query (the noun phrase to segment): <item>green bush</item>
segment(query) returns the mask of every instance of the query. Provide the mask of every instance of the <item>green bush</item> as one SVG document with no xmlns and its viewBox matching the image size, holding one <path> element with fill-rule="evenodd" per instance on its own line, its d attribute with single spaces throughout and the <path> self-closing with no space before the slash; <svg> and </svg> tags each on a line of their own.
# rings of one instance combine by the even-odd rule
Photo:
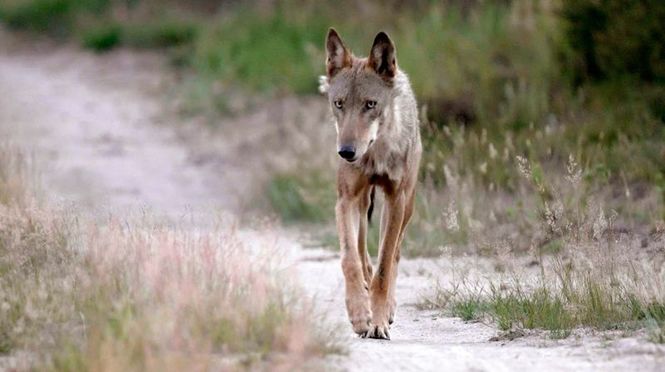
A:
<svg viewBox="0 0 665 372">
<path fill-rule="evenodd" d="M 123 37 L 123 43 L 133 47 L 148 48 L 159 48 L 170 47 L 190 43 L 195 39 L 198 29 L 194 23 L 171 19 L 159 19 L 142 24 L 130 24 L 124 26 L 125 31 Z"/>
<path fill-rule="evenodd" d="M 141 20 L 119 20 L 107 11 L 111 5 L 111 0 L 9 0 L 0 4 L 0 21 L 6 23 L 11 28 L 45 33 L 52 36 L 61 37 L 77 36 L 81 41 L 84 47 L 99 52 L 108 50 L 120 45 L 127 45 L 140 48 L 159 48 L 175 46 L 189 43 L 193 41 L 197 35 L 198 25 L 193 22 L 176 19 L 161 15 L 154 15 Z"/>
<path fill-rule="evenodd" d="M 84 47 L 98 52 L 108 50 L 120 45 L 125 45 L 138 48 L 165 48 L 189 43 L 196 37 L 197 27 L 192 23 L 167 19 L 156 19 L 142 24 L 134 23 L 122 23 L 110 22 L 84 29 L 81 32 L 81 39 Z"/>
<path fill-rule="evenodd" d="M 69 0 L 37 0 L 30 2 L 22 2 L 12 5 L 3 5 L 0 9 L 0 18 L 6 22 L 9 27 L 17 29 L 26 29 L 41 32 L 48 32 L 56 34 L 63 34 L 68 31 L 71 20 L 71 12 L 72 2 Z"/>
<path fill-rule="evenodd" d="M 550 108 L 552 84 L 558 71 L 551 46 L 555 27 L 551 13 L 535 4 L 533 8 L 527 7 L 524 2 L 516 2 L 511 5 L 488 3 L 478 7 L 465 16 L 457 9 L 432 6 L 426 15 L 405 17 L 392 35 L 396 42 L 399 64 L 409 75 L 420 102 L 427 105 L 430 118 L 439 124 L 473 123 L 488 127 L 500 125 L 505 129 L 520 129 L 543 117 Z"/>
<path fill-rule="evenodd" d="M 99 52 L 110 50 L 116 46 L 121 42 L 121 38 L 122 30 L 120 26 L 116 24 L 110 24 L 106 25 L 103 25 L 89 30 L 82 35 L 82 42 L 84 47 Z"/>
<path fill-rule="evenodd" d="M 564 0 L 561 14 L 566 23 L 566 37 L 570 50 L 568 63 L 571 68 L 574 81 L 578 83 L 586 79 L 603 80 L 627 75 L 647 82 L 665 82 L 665 21 L 665 2 L 658 0 Z"/>
<path fill-rule="evenodd" d="M 4 22 L 10 27 L 16 29 L 22 29 L 39 32 L 44 32 L 56 36 L 66 36 L 72 33 L 75 25 L 76 17 L 79 13 L 85 12 L 95 14 L 101 14 L 109 7 L 109 0 L 8 0 L 0 4 L 0 21 Z"/>
</svg>

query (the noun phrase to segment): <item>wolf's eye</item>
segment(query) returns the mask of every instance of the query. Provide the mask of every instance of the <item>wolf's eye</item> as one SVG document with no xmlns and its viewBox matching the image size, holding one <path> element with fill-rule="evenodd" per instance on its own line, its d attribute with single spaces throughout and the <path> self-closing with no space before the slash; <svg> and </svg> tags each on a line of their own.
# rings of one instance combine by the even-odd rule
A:
<svg viewBox="0 0 665 372">
<path fill-rule="evenodd" d="M 366 109 L 372 109 L 376 107 L 377 102 L 372 100 L 367 100 L 365 104 Z"/>
<path fill-rule="evenodd" d="M 342 109 L 343 105 L 343 101 L 341 100 L 335 100 L 334 102 L 334 106 L 338 109 Z"/>
</svg>

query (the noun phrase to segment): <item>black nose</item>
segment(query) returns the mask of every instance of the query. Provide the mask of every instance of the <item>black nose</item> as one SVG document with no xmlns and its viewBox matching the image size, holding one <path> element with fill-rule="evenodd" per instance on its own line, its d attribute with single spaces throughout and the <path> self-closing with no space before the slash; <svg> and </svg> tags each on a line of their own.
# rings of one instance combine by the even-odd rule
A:
<svg viewBox="0 0 665 372">
<path fill-rule="evenodd" d="M 355 148 L 354 146 L 346 145 L 342 145 L 337 153 L 343 158 L 348 161 L 352 161 L 354 159 L 355 155 Z"/>
</svg>

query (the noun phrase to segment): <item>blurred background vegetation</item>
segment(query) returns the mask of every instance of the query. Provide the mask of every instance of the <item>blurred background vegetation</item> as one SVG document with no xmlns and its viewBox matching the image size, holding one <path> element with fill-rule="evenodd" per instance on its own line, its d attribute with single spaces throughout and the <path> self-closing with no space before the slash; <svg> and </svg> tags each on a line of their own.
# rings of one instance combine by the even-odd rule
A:
<svg viewBox="0 0 665 372">
<path fill-rule="evenodd" d="M 618 211 L 626 228 L 647 233 L 665 217 L 665 31 L 665 3 L 659 0 L 540 0 L 346 1 L 324 2 L 301 0 L 269 1 L 221 1 L 199 0 L 189 2 L 148 0 L 4 0 L 0 6 L 0 20 L 10 27 L 75 42 L 100 54 L 119 46 L 138 48 L 163 48 L 175 65 L 193 72 L 183 85 L 196 103 L 192 110 L 210 110 L 216 115 L 229 115 L 228 92 L 238 92 L 261 99 L 317 94 L 317 76 L 323 74 L 323 42 L 327 28 L 334 25 L 357 55 L 367 54 L 371 37 L 379 30 L 386 30 L 396 42 L 399 66 L 409 74 L 423 111 L 423 137 L 425 148 L 421 178 L 425 186 L 419 200 L 419 212 L 407 242 L 413 254 L 436 254 L 443 244 L 467 245 L 476 232 L 491 223 L 493 239 L 509 239 L 515 247 L 526 249 L 534 244 L 532 239 L 522 242 L 516 235 L 533 237 L 542 229 L 542 217 L 553 200 L 586 205 L 592 200 Z M 275 175 L 266 193 L 276 211 L 287 221 L 329 222 L 332 217 L 333 171 L 314 169 Z M 569 177 L 571 162 L 579 168 L 581 183 L 568 193 L 561 186 L 562 179 Z M 527 158 L 534 179 L 527 181 L 521 177 L 515 156 Z M 536 245 L 549 246 L 558 238 L 544 232 Z M 452 213 L 457 218 L 455 231 L 440 230 Z"/>
<path fill-rule="evenodd" d="M 259 0 L 251 1 L 209 0 L 1 0 L 0 21 L 9 28 L 79 45 L 101 55 L 118 47 L 150 49 L 168 55 L 175 68 L 185 71 L 178 87 L 184 97 L 183 114 L 205 114 L 223 132 L 226 117 L 267 109 L 270 126 L 284 125 L 268 105 L 256 104 L 288 98 L 300 105 L 327 107 L 326 99 L 306 99 L 317 94 L 317 77 L 324 73 L 324 38 L 328 27 L 334 26 L 355 53 L 365 56 L 376 31 L 386 30 L 396 42 L 398 65 L 408 73 L 420 104 L 424 152 L 416 212 L 402 252 L 408 256 L 437 256 L 445 252 L 493 256 L 496 272 L 510 271 L 515 253 L 534 259 L 529 265 L 541 267 L 541 287 L 534 291 L 494 289 L 489 293 L 465 294 L 439 290 L 439 297 L 427 301 L 428 306 L 447 309 L 464 320 L 491 318 L 505 331 L 520 323 L 524 327 L 550 329 L 554 338 L 566 337 L 577 325 L 613 329 L 648 322 L 653 342 L 665 343 L 665 309 L 658 275 L 662 275 L 662 237 L 665 230 L 665 4 L 663 0 L 367 0 L 363 1 Z M 312 141 L 309 152 L 290 157 L 290 166 L 270 174 L 264 198 L 285 223 L 309 223 L 317 233 L 317 243 L 337 247 L 334 226 L 334 151 L 323 151 L 313 138 L 326 136 L 321 117 L 313 114 L 298 137 Z M 375 255 L 378 242 L 377 222 L 371 225 L 368 246 Z M 654 270 L 638 275 L 634 263 L 644 257 Z M 298 141 L 284 129 L 279 148 L 289 148 Z M 219 338 L 234 337 L 236 328 L 222 327 Z M 554 268 L 546 275 L 545 255 L 554 259 Z M 25 281 L 22 274 L 15 277 L 16 289 Z M 0 341 L 0 354 L 13 345 Z M 251 104 L 231 104 L 239 96 Z M 5 181 L 0 177 L 0 186 L 17 188 Z M 265 157 L 279 157 L 275 152 L 266 151 Z M 9 167 L 1 175 L 18 173 Z M 0 203 L 9 198 L 0 192 Z"/>
</svg>

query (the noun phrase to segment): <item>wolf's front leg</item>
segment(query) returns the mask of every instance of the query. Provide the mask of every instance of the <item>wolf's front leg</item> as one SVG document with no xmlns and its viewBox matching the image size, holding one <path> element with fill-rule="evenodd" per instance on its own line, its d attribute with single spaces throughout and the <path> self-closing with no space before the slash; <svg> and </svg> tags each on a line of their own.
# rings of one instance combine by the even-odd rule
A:
<svg viewBox="0 0 665 372">
<path fill-rule="evenodd" d="M 379 257 L 379 263 L 377 271 L 373 278 L 370 286 L 372 315 L 372 327 L 369 332 L 369 337 L 377 338 L 390 339 L 389 328 L 391 314 L 394 309 L 390 296 L 393 292 L 391 286 L 395 285 L 393 278 L 397 267 L 395 259 L 395 255 L 401 231 L 402 224 L 404 219 L 405 203 L 405 198 L 403 192 L 399 192 L 395 195 L 387 195 L 382 218 L 382 236 Z"/>
<path fill-rule="evenodd" d="M 370 305 L 368 287 L 364 277 L 363 270 L 357 247 L 359 222 L 361 217 L 359 211 L 359 207 L 356 202 L 341 197 L 336 206 L 336 217 L 339 236 L 342 260 L 341 264 L 345 280 L 346 306 L 348 315 L 353 327 L 354 332 L 362 336 L 366 336 L 370 328 L 372 316 Z"/>
</svg>

